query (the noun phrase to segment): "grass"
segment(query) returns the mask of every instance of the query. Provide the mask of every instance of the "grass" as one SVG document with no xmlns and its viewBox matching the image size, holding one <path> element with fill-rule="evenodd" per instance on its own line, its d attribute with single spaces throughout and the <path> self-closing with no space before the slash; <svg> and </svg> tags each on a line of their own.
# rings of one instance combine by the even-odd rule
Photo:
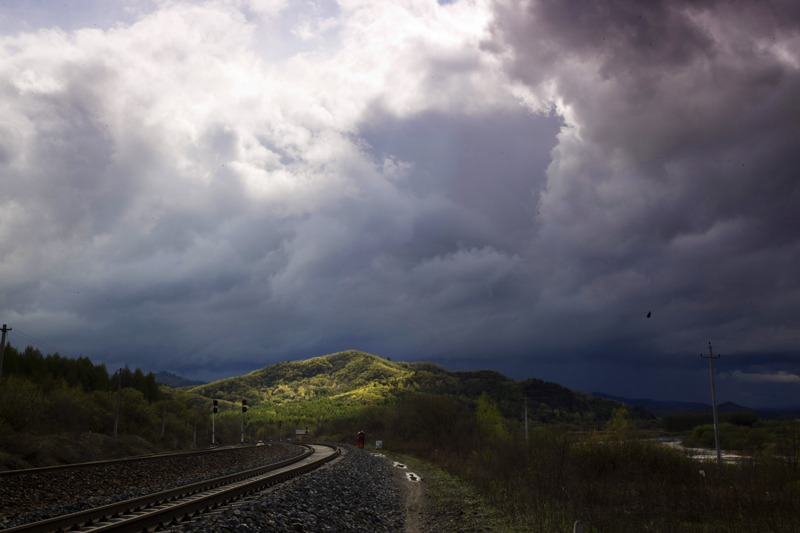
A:
<svg viewBox="0 0 800 533">
<path fill-rule="evenodd" d="M 122 435 L 116 440 L 109 436 L 93 433 L 81 433 L 79 434 L 49 435 L 15 434 L 0 437 L 0 470 L 11 470 L 67 464 L 71 464 L 153 453 L 161 450 L 137 436 Z"/>
<path fill-rule="evenodd" d="M 797 532 L 800 522 L 800 448 L 793 446 L 791 427 L 785 430 L 782 448 L 754 455 L 740 464 L 726 464 L 719 472 L 714 462 L 698 463 L 679 452 L 638 436 L 623 408 L 618 409 L 604 433 L 569 434 L 566 427 L 537 427 L 531 430 L 529 440 L 498 425 L 497 412 L 479 408 L 473 420 L 464 414 L 450 418 L 459 422 L 450 425 L 420 423 L 421 417 L 437 411 L 427 401 L 428 409 L 419 413 L 407 409 L 402 419 L 412 427 L 442 427 L 448 434 L 429 438 L 400 441 L 384 438 L 387 447 L 431 462 L 456 479 L 461 480 L 483 497 L 483 501 L 522 530 L 544 533 L 570 531 L 575 520 L 581 520 L 590 526 L 589 531 L 624 533 L 647 531 L 667 533 Z M 453 507 L 456 503 L 450 502 L 442 508 Z"/>
<path fill-rule="evenodd" d="M 464 480 L 442 469 L 434 463 L 406 454 L 388 451 L 389 455 L 395 459 L 408 465 L 410 469 L 424 474 L 430 499 L 428 503 L 428 518 L 434 520 L 437 526 L 453 533 L 464 531 L 478 531 L 504 533 L 524 533 L 530 530 L 514 524 L 507 515 L 493 505 L 473 486 Z"/>
</svg>

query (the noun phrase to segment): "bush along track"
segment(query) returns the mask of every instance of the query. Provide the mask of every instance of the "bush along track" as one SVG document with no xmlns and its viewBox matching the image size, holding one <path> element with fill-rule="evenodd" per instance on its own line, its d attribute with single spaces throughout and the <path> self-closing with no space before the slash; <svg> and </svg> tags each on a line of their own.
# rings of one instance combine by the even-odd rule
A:
<svg viewBox="0 0 800 533">
<path fill-rule="evenodd" d="M 398 532 L 402 530 L 402 514 L 400 509 L 398 491 L 393 482 L 391 466 L 368 453 L 349 445 L 336 444 L 341 448 L 342 456 L 318 469 L 230 505 L 214 513 L 205 515 L 169 529 L 173 533 L 241 533 L 261 531 L 301 533 L 370 532 Z"/>
</svg>

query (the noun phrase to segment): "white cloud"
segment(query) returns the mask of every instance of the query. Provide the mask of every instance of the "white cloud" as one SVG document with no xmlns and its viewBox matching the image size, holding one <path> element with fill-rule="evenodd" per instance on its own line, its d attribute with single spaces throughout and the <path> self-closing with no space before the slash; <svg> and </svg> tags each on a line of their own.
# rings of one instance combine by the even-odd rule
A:
<svg viewBox="0 0 800 533">
<path fill-rule="evenodd" d="M 39 94 L 44 94 L 55 93 L 62 89 L 62 85 L 52 78 L 38 74 L 30 69 L 26 69 L 12 79 L 12 83 L 23 95 L 28 93 Z"/>
<path fill-rule="evenodd" d="M 128 321 L 153 328 L 155 338 L 191 344 L 197 323 L 212 323 L 217 313 L 238 313 L 240 323 L 277 312 L 313 319 L 317 303 L 336 300 L 336 287 L 366 301 L 384 278 L 374 267 L 413 241 L 415 219 L 435 205 L 440 210 L 454 210 L 448 198 L 418 198 L 402 187 L 414 164 L 386 154 L 377 158 L 357 132 L 376 112 L 404 118 L 428 112 L 479 114 L 516 105 L 516 98 L 503 85 L 492 56 L 475 46 L 484 34 L 489 14 L 487 4 L 464 2 L 442 7 L 432 0 L 403 3 L 344 3 L 336 16 L 308 16 L 309 37 L 324 34 L 329 47 L 300 52 L 281 62 L 270 62 L 257 37 L 289 14 L 286 2 L 164 2 L 132 23 L 108 29 L 52 30 L 0 36 L 0 73 L 12 82 L 2 87 L 0 142 L 2 243 L 0 247 L 0 307 L 35 331 L 73 316 L 76 323 L 89 324 L 123 344 Z M 439 294 L 452 282 L 449 299 L 486 275 L 489 287 L 503 283 L 520 259 L 488 248 L 451 252 L 459 245 L 450 241 L 409 262 L 392 274 L 397 290 L 413 293 L 421 278 L 437 280 Z M 251 342 L 264 333 L 256 327 L 248 333 Z M 284 331 L 284 344 L 298 335 Z M 247 19 L 248 10 L 266 18 Z"/>
<path fill-rule="evenodd" d="M 800 375 L 792 374 L 784 371 L 780 371 L 773 373 L 747 373 L 740 371 L 735 371 L 729 374 L 734 380 L 743 382 L 760 383 L 800 383 Z"/>
</svg>

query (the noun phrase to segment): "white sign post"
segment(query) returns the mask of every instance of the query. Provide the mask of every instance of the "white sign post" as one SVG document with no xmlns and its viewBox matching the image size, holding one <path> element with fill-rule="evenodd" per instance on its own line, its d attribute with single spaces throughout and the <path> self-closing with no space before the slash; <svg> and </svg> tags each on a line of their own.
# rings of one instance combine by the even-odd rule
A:
<svg viewBox="0 0 800 533">
<path fill-rule="evenodd" d="M 378 440 L 375 442 L 376 446 L 376 450 L 378 449 L 382 449 L 382 441 L 380 440 Z"/>
</svg>

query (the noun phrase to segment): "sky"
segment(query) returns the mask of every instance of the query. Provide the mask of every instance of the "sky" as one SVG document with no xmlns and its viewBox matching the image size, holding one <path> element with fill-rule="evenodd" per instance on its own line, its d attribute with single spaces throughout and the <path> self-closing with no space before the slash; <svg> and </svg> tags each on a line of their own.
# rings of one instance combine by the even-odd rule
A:
<svg viewBox="0 0 800 533">
<path fill-rule="evenodd" d="M 715 361 L 717 399 L 754 407 L 800 405 L 800 4 L 792 0 L 759 1 L 405 0 L 15 1 L 0 1 L 0 321 L 11 327 L 10 344 L 105 362 L 209 380 L 241 374 L 275 363 L 355 349 L 398 360 L 437 362 L 452 370 L 496 369 L 515 379 L 540 378 L 580 390 L 636 398 L 710 402 L 708 347 L 721 357 Z"/>
</svg>

